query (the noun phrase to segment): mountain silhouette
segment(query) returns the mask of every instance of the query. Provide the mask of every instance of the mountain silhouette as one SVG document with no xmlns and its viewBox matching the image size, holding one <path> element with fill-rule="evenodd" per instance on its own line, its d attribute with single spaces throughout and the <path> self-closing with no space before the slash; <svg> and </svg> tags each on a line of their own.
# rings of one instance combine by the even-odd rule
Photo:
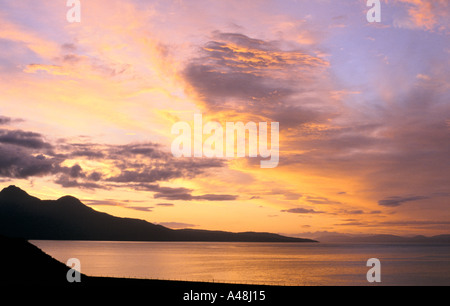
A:
<svg viewBox="0 0 450 306">
<path fill-rule="evenodd" d="M 241 233 L 233 233 L 229 232 L 186 229 L 176 230 L 153 224 L 144 220 L 117 217 L 97 211 L 85 205 L 78 199 L 67 195 L 57 200 L 41 200 L 30 195 L 16 186 L 10 186 L 0 191 L 0 234 L 11 237 L 18 237 L 33 240 L 88 240 L 111 241 L 194 241 L 227 242 L 317 242 L 310 239 L 288 237 L 270 233 L 245 232 Z"/>
</svg>

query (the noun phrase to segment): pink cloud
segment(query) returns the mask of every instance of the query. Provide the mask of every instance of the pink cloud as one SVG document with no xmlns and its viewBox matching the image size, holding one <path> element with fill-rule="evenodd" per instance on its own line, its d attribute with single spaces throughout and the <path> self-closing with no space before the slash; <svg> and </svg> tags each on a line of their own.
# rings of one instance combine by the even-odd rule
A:
<svg viewBox="0 0 450 306">
<path fill-rule="evenodd" d="M 403 20 L 398 24 L 403 27 L 417 28 L 426 30 L 430 31 L 435 29 L 442 30 L 446 28 L 446 23 L 448 18 L 449 6 L 449 2 L 445 0 L 395 0 L 398 2 L 403 3 L 408 5 L 408 20 Z"/>
</svg>

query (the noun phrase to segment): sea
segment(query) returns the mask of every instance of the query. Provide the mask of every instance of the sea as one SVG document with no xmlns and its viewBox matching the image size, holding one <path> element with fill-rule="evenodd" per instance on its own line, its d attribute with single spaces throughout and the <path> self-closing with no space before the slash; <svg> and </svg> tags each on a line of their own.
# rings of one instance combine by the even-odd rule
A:
<svg viewBox="0 0 450 306">
<path fill-rule="evenodd" d="M 450 244 L 392 243 L 276 243 L 208 242 L 125 242 L 103 241 L 55 241 L 33 240 L 29 241 L 54 258 L 64 263 L 73 258 L 79 259 L 81 272 L 86 275 L 93 276 L 169 280 L 195 281 L 240 284 L 253 284 L 287 286 L 371 286 L 375 285 L 398 286 L 450 286 Z M 368 282 L 368 274 L 374 276 L 377 272 L 380 282 Z M 368 265 L 368 260 L 373 258 L 379 259 L 379 266 Z"/>
</svg>

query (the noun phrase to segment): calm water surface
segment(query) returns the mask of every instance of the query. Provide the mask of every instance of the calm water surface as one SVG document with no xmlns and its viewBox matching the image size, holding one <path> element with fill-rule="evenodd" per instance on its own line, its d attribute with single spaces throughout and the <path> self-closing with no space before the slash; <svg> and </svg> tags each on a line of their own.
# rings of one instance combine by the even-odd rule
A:
<svg viewBox="0 0 450 306">
<path fill-rule="evenodd" d="M 366 274 L 370 267 L 366 267 L 366 263 L 369 258 L 378 258 L 381 262 L 381 285 L 450 285 L 450 244 L 353 244 L 307 243 L 221 243 L 199 242 L 110 242 L 88 241 L 29 241 L 57 260 L 65 263 L 70 258 L 78 258 L 81 262 L 81 270 L 85 275 L 99 276 L 222 282 L 253 284 L 298 285 L 368 285 Z"/>
</svg>

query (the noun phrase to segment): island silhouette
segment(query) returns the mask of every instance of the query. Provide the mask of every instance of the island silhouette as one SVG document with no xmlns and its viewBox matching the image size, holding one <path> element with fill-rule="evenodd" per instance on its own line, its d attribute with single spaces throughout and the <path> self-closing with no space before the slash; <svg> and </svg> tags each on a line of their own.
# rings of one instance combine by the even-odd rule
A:
<svg viewBox="0 0 450 306">
<path fill-rule="evenodd" d="M 23 190 L 15 186 L 10 186 L 0 191 L 0 234 L 10 237 L 16 237 L 33 240 L 86 240 L 109 241 L 185 241 L 208 242 L 318 242 L 311 239 L 288 237 L 272 233 L 250 232 L 234 233 L 230 232 L 189 229 L 172 229 L 159 225 L 153 224 L 144 220 L 116 217 L 103 212 L 99 212 L 85 205 L 75 197 L 69 196 L 62 197 L 57 200 L 42 200 L 32 196 Z"/>
</svg>

